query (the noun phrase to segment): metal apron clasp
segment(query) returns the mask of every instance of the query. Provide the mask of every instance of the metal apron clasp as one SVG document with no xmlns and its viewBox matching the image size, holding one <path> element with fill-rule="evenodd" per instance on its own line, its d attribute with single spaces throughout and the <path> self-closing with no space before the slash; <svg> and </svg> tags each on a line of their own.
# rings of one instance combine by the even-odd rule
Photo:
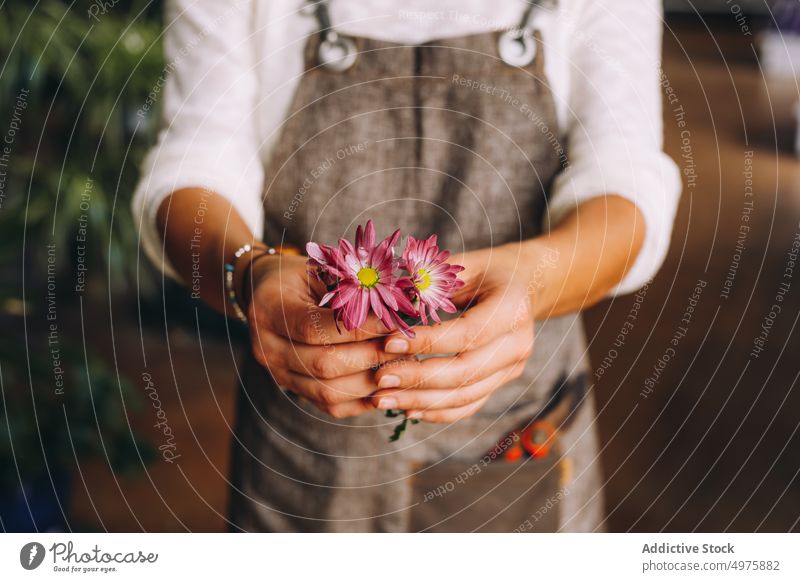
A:
<svg viewBox="0 0 800 582">
<path fill-rule="evenodd" d="M 303 6 L 303 12 L 316 18 L 318 22 L 321 41 L 317 50 L 317 56 L 320 66 L 335 72 L 342 72 L 350 68 L 354 64 L 357 54 L 356 46 L 352 39 L 339 35 L 332 27 L 328 7 L 328 0 L 310 0 Z M 530 16 L 535 6 L 539 4 L 541 0 L 529 0 L 528 4 L 518 25 L 502 34 L 498 40 L 498 52 L 500 57 L 506 64 L 516 67 L 523 67 L 532 63 L 536 56 L 537 50 L 537 43 L 532 30 L 529 25 Z"/>
<path fill-rule="evenodd" d="M 529 0 L 528 4 L 518 25 L 502 34 L 498 40 L 498 53 L 500 57 L 506 64 L 516 67 L 524 67 L 532 63 L 536 56 L 537 50 L 537 43 L 532 29 L 529 25 L 530 17 L 533 10 L 540 2 L 540 0 Z"/>
<path fill-rule="evenodd" d="M 304 13 L 315 16 L 319 25 L 321 40 L 317 50 L 317 56 L 319 65 L 331 71 L 342 72 L 350 68 L 355 63 L 357 50 L 355 44 L 352 39 L 338 34 L 332 27 L 329 14 L 327 0 L 310 0 L 303 8 Z"/>
</svg>

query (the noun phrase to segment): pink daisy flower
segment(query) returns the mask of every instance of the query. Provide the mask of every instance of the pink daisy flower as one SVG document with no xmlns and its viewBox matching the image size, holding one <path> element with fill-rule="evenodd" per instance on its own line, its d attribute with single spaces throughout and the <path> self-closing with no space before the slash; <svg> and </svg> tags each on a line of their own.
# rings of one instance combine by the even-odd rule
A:
<svg viewBox="0 0 800 582">
<path fill-rule="evenodd" d="M 450 255 L 450 251 L 440 251 L 437 242 L 437 235 L 433 235 L 425 240 L 416 240 L 413 236 L 409 236 L 406 247 L 403 253 L 400 266 L 408 272 L 413 286 L 410 290 L 412 298 L 417 304 L 418 313 L 423 324 L 428 325 L 428 316 L 437 323 L 441 321 L 437 312 L 440 309 L 448 313 L 453 313 L 457 310 L 451 299 L 455 292 L 465 284 L 456 275 L 465 269 L 459 265 L 451 265 L 446 262 Z"/>
<path fill-rule="evenodd" d="M 400 237 L 399 229 L 379 244 L 375 245 L 375 227 L 370 219 L 365 228 L 357 227 L 355 247 L 348 240 L 340 239 L 338 248 L 311 242 L 306 245 L 310 265 L 318 277 L 329 289 L 318 305 L 323 306 L 329 304 L 335 313 L 336 321 L 341 321 L 348 331 L 363 325 L 371 309 L 389 330 L 399 329 L 412 338 L 414 334 L 407 323 L 400 317 L 400 313 L 416 317 L 417 312 L 403 290 L 411 286 L 411 282 L 405 277 L 398 277 L 395 273 L 399 262 L 394 255 L 394 249 Z"/>
</svg>

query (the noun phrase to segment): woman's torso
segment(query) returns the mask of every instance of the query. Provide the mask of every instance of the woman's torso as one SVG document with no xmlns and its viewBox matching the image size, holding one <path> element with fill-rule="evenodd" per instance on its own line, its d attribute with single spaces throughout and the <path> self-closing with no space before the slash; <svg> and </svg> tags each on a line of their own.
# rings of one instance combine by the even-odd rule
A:
<svg viewBox="0 0 800 582">
<path fill-rule="evenodd" d="M 347 71 L 332 71 L 318 65 L 319 36 L 311 33 L 303 52 L 305 72 L 295 86 L 287 116 L 276 132 L 279 136 L 269 158 L 264 198 L 266 242 L 303 246 L 309 239 L 330 244 L 343 237 L 351 238 L 357 225 L 373 219 L 381 236 L 397 229 L 421 239 L 437 233 L 441 245 L 456 253 L 523 241 L 541 234 L 550 183 L 567 160 L 560 144 L 556 103 L 547 74 L 549 52 L 535 11 L 525 24 L 535 31 L 536 58 L 523 67 L 510 66 L 498 57 L 498 32 L 481 33 L 411 45 L 354 36 L 357 58 Z M 585 347 L 580 320 L 575 314 L 539 322 L 536 331 L 536 348 L 522 376 L 499 390 L 472 422 L 460 423 L 464 434 L 496 422 L 512 426 L 544 406 L 559 383 L 584 371 Z M 518 25 L 525 11 L 522 5 L 510 19 Z"/>
<path fill-rule="evenodd" d="M 413 0 L 401 3 L 390 0 L 335 0 L 330 3 L 331 20 L 336 30 L 345 35 L 399 44 L 420 44 L 434 40 L 460 37 L 508 29 L 518 24 L 519 17 L 529 2 L 525 0 L 504 0 L 498 4 L 482 0 Z M 260 92 L 255 115 L 264 165 L 268 165 L 304 70 L 304 51 L 306 38 L 317 30 L 316 18 L 302 10 L 303 0 L 279 0 L 275 2 L 258 3 L 254 9 L 252 38 L 247 40 L 253 45 L 257 75 L 264 89 Z M 575 24 L 582 0 L 545 0 L 532 16 L 540 31 L 549 55 L 545 64 L 547 82 L 553 93 L 559 125 L 563 129 L 568 113 L 569 78 L 567 48 L 571 31 Z"/>
</svg>

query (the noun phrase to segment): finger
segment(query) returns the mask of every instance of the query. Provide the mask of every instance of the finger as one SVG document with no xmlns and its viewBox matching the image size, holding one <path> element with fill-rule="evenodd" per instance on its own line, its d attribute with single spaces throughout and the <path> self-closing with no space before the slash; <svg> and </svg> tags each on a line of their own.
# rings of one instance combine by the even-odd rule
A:
<svg viewBox="0 0 800 582">
<path fill-rule="evenodd" d="M 371 399 L 376 408 L 383 410 L 391 410 L 396 409 L 409 411 L 413 410 L 424 411 L 458 408 L 467 406 L 488 396 L 504 384 L 519 376 L 524 368 L 524 364 L 516 364 L 502 369 L 475 383 L 451 389 L 433 389 L 381 390 L 372 395 Z"/>
<path fill-rule="evenodd" d="M 473 415 L 485 404 L 489 397 L 488 395 L 483 398 L 467 405 L 463 407 L 446 409 L 438 409 L 426 411 L 408 411 L 408 417 L 434 423 L 451 423 Z"/>
<path fill-rule="evenodd" d="M 519 325 L 519 320 L 529 309 L 526 296 L 518 305 L 509 305 L 509 298 L 500 292 L 487 294 L 472 307 L 468 309 L 459 317 L 434 326 L 415 326 L 416 337 L 408 338 L 399 333 L 393 333 L 384 339 L 384 347 L 387 352 L 397 354 L 435 354 L 464 352 L 486 344 L 499 336 L 513 331 L 514 327 Z"/>
<path fill-rule="evenodd" d="M 369 396 L 376 389 L 372 372 L 363 372 L 329 380 L 320 380 L 287 370 L 276 370 L 274 376 L 279 385 L 303 396 L 315 402 L 325 406 L 332 406 Z"/>
<path fill-rule="evenodd" d="M 292 340 L 311 345 L 330 345 L 374 339 L 390 332 L 374 314 L 370 315 L 361 327 L 347 331 L 342 324 L 336 325 L 333 309 L 321 308 L 298 294 L 284 293 L 280 298 L 264 303 L 262 299 L 253 299 L 260 302 L 259 308 L 255 309 L 256 324 L 271 330 L 280 335 Z"/>
<path fill-rule="evenodd" d="M 481 283 L 485 278 L 485 274 L 489 271 L 495 250 L 491 247 L 475 251 L 455 252 L 450 256 L 448 262 L 462 266 L 463 270 L 459 275 L 459 279 L 465 283 L 456 291 L 455 296 L 467 297 L 472 296 L 479 292 Z"/>
<path fill-rule="evenodd" d="M 463 266 L 465 270 L 458 276 L 465 284 L 457 289 L 451 298 L 452 302 L 459 307 L 463 308 L 474 302 L 482 293 L 487 280 L 487 274 L 494 270 L 493 262 L 497 256 L 498 249 L 490 247 L 490 248 L 453 255 L 449 262 Z M 516 255 L 514 262 L 507 264 L 511 271 L 515 271 L 523 266 L 523 262 L 527 263 L 527 259 L 520 253 Z"/>
<path fill-rule="evenodd" d="M 336 419 L 342 419 L 360 415 L 375 410 L 374 406 L 367 400 L 362 398 L 333 405 L 328 405 L 320 402 L 310 401 L 324 413 Z"/>
<path fill-rule="evenodd" d="M 297 394 L 309 401 L 323 412 L 335 418 L 345 418 L 362 414 L 375 409 L 369 399 L 361 397 L 348 400 L 345 395 L 331 390 L 323 384 L 303 381 L 301 377 L 290 372 L 284 366 L 278 367 L 270 364 L 268 360 L 261 362 L 273 377 L 275 381 L 281 388 Z M 373 385 L 370 389 L 374 389 Z"/>
<path fill-rule="evenodd" d="M 283 350 L 275 349 L 272 339 L 276 336 L 264 328 L 256 325 L 250 325 L 248 329 L 251 341 L 251 346 L 252 352 L 257 362 L 265 368 L 274 376 L 273 370 L 286 368 L 284 361 L 284 356 L 286 352 Z"/>
<path fill-rule="evenodd" d="M 320 346 L 304 344 L 284 338 L 267 329 L 262 328 L 258 332 L 261 349 L 267 354 L 279 354 L 286 366 L 292 371 L 319 379 L 331 379 L 373 369 L 382 364 L 395 360 L 398 356 L 386 353 L 381 340 L 370 340 L 340 344 L 324 345 Z"/>
<path fill-rule="evenodd" d="M 265 341 L 271 334 L 262 331 L 253 342 L 253 350 L 257 359 L 268 371 L 279 386 L 302 396 L 330 415 L 340 419 L 375 409 L 370 401 L 363 396 L 376 390 L 373 372 L 365 372 L 342 377 L 335 382 L 312 378 L 305 375 L 296 373 L 289 369 L 281 355 L 288 353 L 271 349 L 269 340 Z M 273 335 L 272 342 L 278 337 Z"/>
<path fill-rule="evenodd" d="M 451 357 L 433 357 L 420 361 L 413 358 L 405 358 L 405 365 L 384 366 L 376 372 L 376 384 L 380 388 L 449 389 L 477 382 L 500 370 L 529 358 L 533 348 L 533 333 L 532 326 L 518 331 L 498 337 L 487 344 L 476 349 L 463 352 Z"/>
</svg>

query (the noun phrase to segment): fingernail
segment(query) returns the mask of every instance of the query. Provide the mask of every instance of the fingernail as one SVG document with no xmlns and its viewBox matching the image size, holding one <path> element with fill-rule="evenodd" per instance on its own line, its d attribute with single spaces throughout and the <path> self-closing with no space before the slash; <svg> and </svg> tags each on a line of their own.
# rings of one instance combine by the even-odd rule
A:
<svg viewBox="0 0 800 582">
<path fill-rule="evenodd" d="M 420 411 L 410 411 L 406 413 L 407 418 L 412 419 L 421 419 L 423 415 L 424 414 Z"/>
<path fill-rule="evenodd" d="M 393 353 L 400 354 L 407 353 L 409 349 L 409 344 L 406 340 L 398 339 L 393 339 L 388 341 L 385 347 L 385 351 L 388 353 Z"/>
<path fill-rule="evenodd" d="M 379 398 L 378 404 L 378 408 L 384 410 L 389 410 L 397 408 L 397 403 L 396 399 L 389 397 Z"/>
<path fill-rule="evenodd" d="M 388 374 L 381 377 L 378 383 L 378 388 L 392 388 L 400 386 L 400 378 L 397 376 Z"/>
</svg>

